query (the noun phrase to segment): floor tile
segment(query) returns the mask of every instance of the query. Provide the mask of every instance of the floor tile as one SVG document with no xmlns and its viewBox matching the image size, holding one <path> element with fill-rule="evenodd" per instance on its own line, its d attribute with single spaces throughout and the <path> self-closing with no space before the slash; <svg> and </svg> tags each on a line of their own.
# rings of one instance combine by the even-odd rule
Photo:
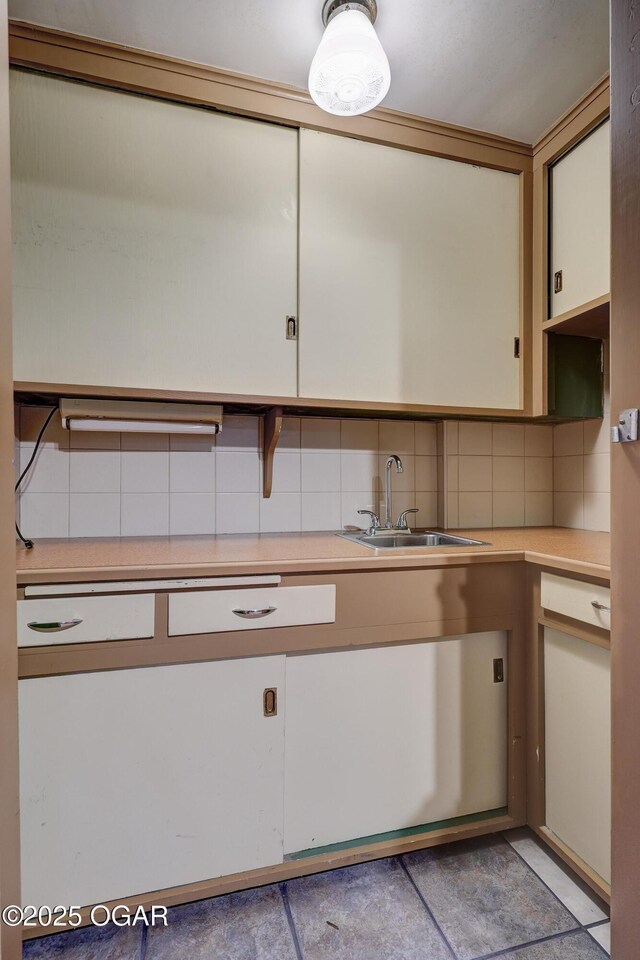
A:
<svg viewBox="0 0 640 960">
<path fill-rule="evenodd" d="M 611 924 L 608 922 L 588 930 L 590 935 L 600 944 L 607 953 L 610 954 L 611 948 Z"/>
<path fill-rule="evenodd" d="M 233 894 L 169 910 L 167 927 L 149 928 L 145 960 L 215 960 L 296 960 L 296 953 L 279 888 L 272 886 Z"/>
<path fill-rule="evenodd" d="M 593 942 L 586 932 L 581 932 L 516 950 L 501 956 L 501 960 L 604 960 L 604 953 Z"/>
<path fill-rule="evenodd" d="M 577 924 L 574 919 L 501 837 L 486 837 L 416 852 L 404 857 L 405 863 L 440 926 L 460 960 L 467 960 L 576 928 Z"/>
<path fill-rule="evenodd" d="M 346 868 L 291 881 L 287 885 L 289 901 L 304 960 L 451 960 L 451 956 L 400 863 L 392 858 Z"/>
<path fill-rule="evenodd" d="M 523 859 L 555 894 L 583 926 L 608 919 L 608 914 L 602 901 L 584 885 L 580 883 L 573 873 L 565 866 L 557 861 L 541 841 L 526 827 L 503 834 L 505 838 Z"/>
<path fill-rule="evenodd" d="M 120 927 L 111 926 L 103 928 L 89 927 L 67 933 L 57 934 L 25 942 L 23 948 L 23 960 L 139 960 L 141 944 L 141 927 Z"/>
</svg>

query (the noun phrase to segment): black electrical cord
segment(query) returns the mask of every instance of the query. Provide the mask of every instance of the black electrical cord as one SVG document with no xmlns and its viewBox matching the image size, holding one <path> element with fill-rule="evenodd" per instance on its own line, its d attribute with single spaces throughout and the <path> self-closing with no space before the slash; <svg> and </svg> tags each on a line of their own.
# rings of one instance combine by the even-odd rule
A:
<svg viewBox="0 0 640 960">
<path fill-rule="evenodd" d="M 51 410 L 44 422 L 37 437 L 32 454 L 26 466 L 20 475 L 15 485 L 14 492 L 17 493 L 24 478 L 30 469 L 34 461 L 41 443 L 44 434 L 47 427 L 54 415 L 58 411 L 58 406 L 54 406 Z M 27 549 L 32 549 L 35 543 L 30 539 L 25 539 L 16 521 L 15 526 L 18 537 Z"/>
</svg>

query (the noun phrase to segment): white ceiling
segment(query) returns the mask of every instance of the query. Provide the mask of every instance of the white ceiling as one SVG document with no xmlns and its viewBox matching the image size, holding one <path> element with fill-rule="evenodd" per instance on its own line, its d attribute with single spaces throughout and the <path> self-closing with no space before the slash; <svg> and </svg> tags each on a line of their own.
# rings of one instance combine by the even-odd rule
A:
<svg viewBox="0 0 640 960">
<path fill-rule="evenodd" d="M 379 12 L 376 28 L 391 63 L 392 85 L 384 106 L 491 132 L 531 143 L 538 139 L 554 121 L 608 70 L 608 0 L 378 0 Z M 186 59 L 306 88 L 308 68 L 322 33 L 321 0 L 9 0 L 10 17 Z"/>
</svg>

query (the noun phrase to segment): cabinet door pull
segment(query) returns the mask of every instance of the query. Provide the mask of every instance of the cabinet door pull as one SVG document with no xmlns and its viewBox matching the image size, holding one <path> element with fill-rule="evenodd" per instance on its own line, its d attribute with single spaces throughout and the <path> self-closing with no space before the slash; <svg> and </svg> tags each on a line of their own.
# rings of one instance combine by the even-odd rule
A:
<svg viewBox="0 0 640 960">
<path fill-rule="evenodd" d="M 28 628 L 37 632 L 58 632 L 67 630 L 80 624 L 84 621 L 80 618 L 76 618 L 67 621 L 45 622 L 32 621 L 27 624 Z"/>
<path fill-rule="evenodd" d="M 265 717 L 277 716 L 277 688 L 268 688 L 264 690 L 263 697 L 263 712 Z"/>
<path fill-rule="evenodd" d="M 605 605 L 600 602 L 596 600 L 592 600 L 591 603 L 592 607 L 597 610 L 610 612 L 610 607 Z"/>
<path fill-rule="evenodd" d="M 249 609 L 237 608 L 233 609 L 233 613 L 241 618 L 250 619 L 255 619 L 264 617 L 276 611 L 275 605 L 262 608 L 247 608 Z"/>
</svg>

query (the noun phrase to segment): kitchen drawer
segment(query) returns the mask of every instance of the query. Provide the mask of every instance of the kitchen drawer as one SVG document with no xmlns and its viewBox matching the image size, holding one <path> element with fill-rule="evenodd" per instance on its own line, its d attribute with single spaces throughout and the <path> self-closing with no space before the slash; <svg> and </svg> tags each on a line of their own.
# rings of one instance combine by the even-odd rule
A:
<svg viewBox="0 0 640 960">
<path fill-rule="evenodd" d="M 245 630 L 334 622 L 336 615 L 336 588 L 334 584 L 304 586 L 210 591 L 169 594 L 169 636 Z"/>
<path fill-rule="evenodd" d="M 544 572 L 541 575 L 541 605 L 544 609 L 609 630 L 610 626 L 610 587 L 572 579 Z"/>
<path fill-rule="evenodd" d="M 17 604 L 18 634 L 18 646 L 33 646 L 93 642 L 112 640 L 147 638 L 154 636 L 155 596 L 151 594 L 143 594 L 101 597 L 91 596 L 20 600 Z M 45 630 L 37 630 L 28 625 L 32 623 L 46 625 Z"/>
</svg>

